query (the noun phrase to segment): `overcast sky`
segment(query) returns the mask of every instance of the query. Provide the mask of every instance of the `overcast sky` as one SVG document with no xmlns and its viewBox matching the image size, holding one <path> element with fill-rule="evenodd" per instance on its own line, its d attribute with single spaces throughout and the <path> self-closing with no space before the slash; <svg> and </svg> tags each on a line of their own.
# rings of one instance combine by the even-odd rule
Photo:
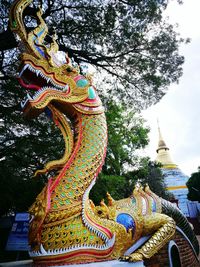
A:
<svg viewBox="0 0 200 267">
<path fill-rule="evenodd" d="M 184 5 L 178 5 L 175 0 L 171 2 L 167 11 L 167 15 L 170 17 L 170 22 L 179 24 L 178 30 L 181 34 L 182 37 L 187 37 L 191 38 L 191 43 L 183 46 L 180 49 L 181 54 L 185 56 L 185 62 L 183 68 L 183 75 L 180 80 L 179 84 L 175 84 L 170 87 L 168 92 L 157 105 L 154 106 L 143 112 L 143 116 L 147 121 L 147 125 L 151 126 L 150 139 L 150 144 L 145 150 L 145 154 L 149 156 L 155 161 L 156 151 L 158 141 L 157 118 L 159 118 L 159 122 L 162 134 L 165 141 L 170 150 L 171 156 L 174 161 L 185 174 L 189 175 L 197 170 L 197 167 L 200 166 L 200 32 L 199 28 L 200 22 L 200 0 L 184 0 Z"/>
</svg>

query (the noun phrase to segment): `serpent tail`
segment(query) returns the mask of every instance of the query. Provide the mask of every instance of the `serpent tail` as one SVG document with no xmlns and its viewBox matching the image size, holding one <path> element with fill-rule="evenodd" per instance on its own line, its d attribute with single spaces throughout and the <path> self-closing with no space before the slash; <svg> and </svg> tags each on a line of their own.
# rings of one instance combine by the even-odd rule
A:
<svg viewBox="0 0 200 267">
<path fill-rule="evenodd" d="M 190 224 L 186 218 L 178 208 L 168 201 L 167 201 L 163 199 L 161 201 L 162 209 L 162 213 L 163 213 L 171 217 L 175 220 L 177 226 L 183 231 L 190 241 L 197 255 L 199 254 L 199 246 L 198 241 L 190 225 Z"/>
</svg>

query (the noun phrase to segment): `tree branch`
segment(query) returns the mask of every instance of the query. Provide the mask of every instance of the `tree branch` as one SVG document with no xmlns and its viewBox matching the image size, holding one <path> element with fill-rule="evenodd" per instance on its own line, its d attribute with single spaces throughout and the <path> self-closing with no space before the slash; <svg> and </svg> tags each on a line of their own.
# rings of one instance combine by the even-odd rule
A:
<svg viewBox="0 0 200 267">
<path fill-rule="evenodd" d="M 14 35 L 10 29 L 7 29 L 7 30 L 1 33 L 0 34 L 0 51 L 3 51 L 15 48 L 16 46 L 17 48 L 17 41 L 15 39 Z"/>
</svg>

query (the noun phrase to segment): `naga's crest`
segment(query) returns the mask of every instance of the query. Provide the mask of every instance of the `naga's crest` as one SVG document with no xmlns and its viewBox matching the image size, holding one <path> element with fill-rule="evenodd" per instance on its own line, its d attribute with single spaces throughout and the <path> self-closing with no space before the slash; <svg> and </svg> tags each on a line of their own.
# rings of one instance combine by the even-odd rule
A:
<svg viewBox="0 0 200 267">
<path fill-rule="evenodd" d="M 54 101 L 54 103 L 59 102 L 59 104 L 68 103 L 72 104 L 74 108 L 84 113 L 88 113 L 97 114 L 102 112 L 101 102 L 92 83 L 90 76 L 81 74 L 78 66 L 72 63 L 68 56 L 65 52 L 59 51 L 56 34 L 55 33 L 50 44 L 44 40 L 48 33 L 48 29 L 42 17 L 42 11 L 40 7 L 37 11 L 35 17 L 37 21 L 37 27 L 29 32 L 27 32 L 25 23 L 24 22 L 26 15 L 26 9 L 32 0 L 27 1 L 16 1 L 11 9 L 10 16 L 10 22 L 11 28 L 21 40 L 23 52 L 21 56 L 21 64 L 19 76 L 19 81 L 21 85 L 27 89 L 31 89 L 36 91 L 32 97 L 28 93 L 28 98 L 23 105 L 24 113 L 28 116 L 35 116 L 43 110 L 50 102 Z"/>
</svg>

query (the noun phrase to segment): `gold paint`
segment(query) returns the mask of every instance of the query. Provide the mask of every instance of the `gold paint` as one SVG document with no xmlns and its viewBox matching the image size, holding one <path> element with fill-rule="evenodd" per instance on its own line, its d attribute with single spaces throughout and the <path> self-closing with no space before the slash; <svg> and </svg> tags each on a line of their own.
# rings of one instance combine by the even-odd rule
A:
<svg viewBox="0 0 200 267">
<path fill-rule="evenodd" d="M 68 160 L 72 152 L 72 151 L 74 144 L 74 138 L 72 130 L 70 125 L 66 118 L 62 113 L 57 110 L 51 105 L 49 105 L 49 109 L 50 109 L 53 115 L 53 120 L 57 125 L 60 129 L 62 133 L 65 144 L 65 150 L 64 154 L 62 158 L 58 160 L 54 160 L 50 162 L 48 162 L 42 170 L 37 170 L 34 175 L 34 177 L 40 174 L 43 174 L 53 169 L 57 169 L 57 170 L 64 166 L 64 165 Z"/>
<path fill-rule="evenodd" d="M 55 255 L 39 254 L 41 244 L 46 251 L 51 250 L 70 249 L 74 252 L 74 247 L 80 247 L 85 254 L 68 257 L 64 263 L 76 263 L 80 262 L 122 258 L 131 262 L 151 257 L 173 237 L 175 230 L 175 222 L 169 217 L 161 213 L 161 200 L 146 186 L 144 191 L 140 184 L 136 186 L 132 195 L 128 198 L 115 201 L 108 192 L 108 206 L 103 200 L 98 207 L 88 198 L 91 185 L 96 178 L 103 164 L 107 142 L 107 128 L 104 110 L 98 95 L 94 102 L 88 99 L 88 89 L 92 84 L 92 78 L 88 76 L 83 78 L 88 80 L 88 85 L 82 88 L 77 86 L 75 81 L 80 70 L 70 65 L 70 61 L 64 64 L 54 59 L 59 51 L 55 35 L 49 47 L 45 46 L 44 41 L 48 29 L 42 17 L 42 11 L 39 7 L 36 17 L 39 25 L 31 32 L 27 34 L 23 21 L 23 10 L 33 1 L 29 0 L 19 0 L 14 2 L 10 12 L 10 22 L 11 28 L 20 38 L 26 50 L 22 55 L 21 59 L 23 65 L 28 64 L 36 71 L 41 71 L 44 76 L 58 86 L 64 86 L 59 89 L 52 85 L 43 91 L 33 100 L 29 100 L 24 112 L 27 116 L 34 117 L 48 107 L 53 115 L 53 121 L 58 125 L 65 140 L 65 152 L 61 159 L 47 163 L 44 169 L 37 172 L 37 174 L 46 172 L 53 169 L 58 169 L 57 175 L 50 179 L 29 210 L 34 219 L 30 222 L 29 240 L 32 251 L 37 251 L 39 255 L 33 256 L 35 262 L 42 259 L 47 263 L 56 264 L 55 260 L 61 260 L 63 255 L 69 255 L 70 252 L 65 252 Z M 150 239 L 140 248 L 131 255 L 123 257 L 124 253 L 143 235 L 151 235 Z M 117 222 L 117 218 L 122 213 L 131 216 L 135 226 L 127 230 L 125 226 Z M 110 238 L 115 238 L 114 245 L 108 249 L 102 249 Z M 156 204 L 156 212 L 152 212 L 152 204 L 154 200 Z M 96 250 L 97 254 L 86 253 Z M 44 55 L 39 54 L 38 46 Z M 32 83 L 38 83 L 33 79 Z"/>
<path fill-rule="evenodd" d="M 166 188 L 168 190 L 184 189 L 188 187 L 186 186 L 171 186 Z"/>
</svg>

